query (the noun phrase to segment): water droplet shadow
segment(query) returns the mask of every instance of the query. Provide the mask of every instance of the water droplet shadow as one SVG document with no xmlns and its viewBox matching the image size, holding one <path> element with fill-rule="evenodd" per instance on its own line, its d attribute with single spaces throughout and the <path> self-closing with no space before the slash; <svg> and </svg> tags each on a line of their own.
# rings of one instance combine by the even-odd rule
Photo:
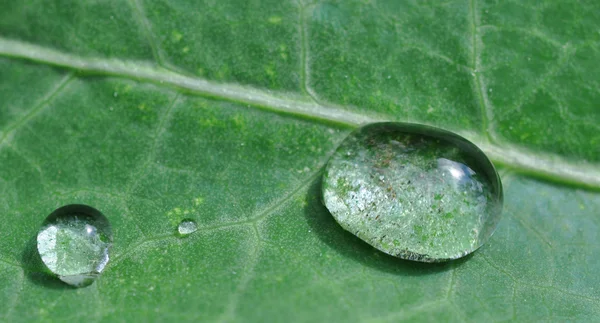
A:
<svg viewBox="0 0 600 323">
<path fill-rule="evenodd" d="M 61 281 L 48 270 L 43 263 L 41 258 L 37 250 L 37 235 L 34 235 L 26 244 L 21 255 L 21 262 L 26 278 L 34 284 L 40 286 L 47 288 L 61 290 L 66 290 L 77 289 Z"/>
<path fill-rule="evenodd" d="M 349 232 L 345 230 L 338 224 L 322 202 L 321 195 L 321 179 L 320 177 L 311 184 L 308 193 L 307 204 L 304 210 L 305 217 L 313 232 L 317 235 L 319 239 L 325 243 L 337 252 L 363 265 L 379 270 L 403 276 L 414 276 L 434 274 L 444 272 L 452 269 L 463 264 L 470 256 L 465 257 L 452 261 L 441 263 L 424 263 L 405 260 L 386 254 L 376 249 Z"/>
</svg>

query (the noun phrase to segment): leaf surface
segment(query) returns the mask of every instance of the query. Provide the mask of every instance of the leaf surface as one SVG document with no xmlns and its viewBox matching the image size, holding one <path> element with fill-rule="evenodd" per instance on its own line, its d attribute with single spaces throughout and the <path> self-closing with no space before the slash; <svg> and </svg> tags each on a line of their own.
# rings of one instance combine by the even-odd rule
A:
<svg viewBox="0 0 600 323">
<path fill-rule="evenodd" d="M 0 214 L 0 320 L 13 322 L 37 320 L 76 321 L 357 321 L 591 321 L 600 315 L 598 232 L 600 228 L 600 83 L 599 2 L 592 1 L 501 2 L 476 0 L 439 2 L 435 1 L 154 1 L 132 0 L 123 2 L 6 1 L 0 4 Z M 349 132 L 361 124 L 381 120 L 418 122 L 456 131 L 479 145 L 499 167 L 505 187 L 504 217 L 491 241 L 467 259 L 436 265 L 413 263 L 387 257 L 341 229 L 320 202 L 320 174 L 330 155 Z M 71 289 L 45 274 L 35 254 L 35 236 L 44 218 L 58 206 L 81 202 L 101 210 L 111 221 L 115 239 L 111 261 L 102 276 L 89 288 Z M 186 239 L 175 237 L 176 225 L 186 217 L 197 221 L 200 229 Z"/>
</svg>

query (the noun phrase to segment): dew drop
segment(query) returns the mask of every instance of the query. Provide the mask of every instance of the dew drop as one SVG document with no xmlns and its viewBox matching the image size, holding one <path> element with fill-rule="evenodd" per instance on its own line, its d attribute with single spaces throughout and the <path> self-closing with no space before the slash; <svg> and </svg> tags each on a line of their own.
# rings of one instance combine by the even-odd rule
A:
<svg viewBox="0 0 600 323">
<path fill-rule="evenodd" d="M 335 219 L 342 227 L 383 252 L 404 259 L 425 262 L 440 262 L 459 258 L 473 252 L 487 241 L 493 233 L 501 216 L 503 196 L 500 179 L 493 165 L 480 149 L 459 135 L 433 127 L 401 123 L 374 123 L 356 130 L 343 141 L 329 161 L 324 174 L 322 191 L 324 203 Z"/>
<path fill-rule="evenodd" d="M 177 230 L 180 236 L 186 236 L 198 230 L 198 229 L 197 225 L 195 221 L 190 219 L 184 219 L 186 220 L 182 220 L 178 226 Z"/>
<path fill-rule="evenodd" d="M 109 251 L 112 244 L 112 232 L 107 218 L 94 208 L 84 205 L 67 205 L 56 210 L 47 217 L 37 235 L 37 249 L 42 260 L 48 269 L 64 282 L 72 286 L 81 287 L 90 285 L 103 271 L 109 260 Z"/>
</svg>

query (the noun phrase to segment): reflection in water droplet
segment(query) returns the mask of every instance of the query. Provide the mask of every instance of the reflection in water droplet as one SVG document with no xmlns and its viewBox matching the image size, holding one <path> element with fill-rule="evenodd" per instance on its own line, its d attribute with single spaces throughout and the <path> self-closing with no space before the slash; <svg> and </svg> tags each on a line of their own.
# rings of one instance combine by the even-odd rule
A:
<svg viewBox="0 0 600 323">
<path fill-rule="evenodd" d="M 109 222 L 99 211 L 91 207 L 83 205 L 68 205 L 55 210 L 44 222 L 37 236 L 37 248 L 43 262 L 50 271 L 55 274 L 63 281 L 73 286 L 81 287 L 90 285 L 103 271 L 109 260 L 109 252 L 112 242 L 112 235 Z"/>
<path fill-rule="evenodd" d="M 492 164 L 479 148 L 460 136 L 437 128 L 411 124 L 395 123 L 376 123 L 361 128 L 349 135 L 332 156 L 326 168 L 323 183 L 323 199 L 326 206 L 339 224 L 344 228 L 381 251 L 405 259 L 427 262 L 445 261 L 462 257 L 474 251 L 487 241 L 495 229 L 500 218 L 503 198 L 501 182 Z"/>
<path fill-rule="evenodd" d="M 185 236 L 197 231 L 198 227 L 195 221 L 190 219 L 185 219 L 179 224 L 177 229 L 179 234 L 182 236 Z"/>
</svg>

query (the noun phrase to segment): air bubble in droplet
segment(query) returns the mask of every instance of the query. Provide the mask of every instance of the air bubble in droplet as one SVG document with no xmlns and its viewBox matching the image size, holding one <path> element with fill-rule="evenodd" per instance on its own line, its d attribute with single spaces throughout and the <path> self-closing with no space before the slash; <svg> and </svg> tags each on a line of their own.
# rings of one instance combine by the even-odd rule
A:
<svg viewBox="0 0 600 323">
<path fill-rule="evenodd" d="M 44 222 L 37 236 L 37 249 L 42 260 L 46 267 L 62 281 L 72 286 L 81 287 L 90 285 L 103 271 L 109 260 L 109 253 L 112 242 L 112 235 L 110 225 L 107 218 L 94 208 L 84 205 L 67 205 L 56 210 L 49 215 Z"/>
</svg>

